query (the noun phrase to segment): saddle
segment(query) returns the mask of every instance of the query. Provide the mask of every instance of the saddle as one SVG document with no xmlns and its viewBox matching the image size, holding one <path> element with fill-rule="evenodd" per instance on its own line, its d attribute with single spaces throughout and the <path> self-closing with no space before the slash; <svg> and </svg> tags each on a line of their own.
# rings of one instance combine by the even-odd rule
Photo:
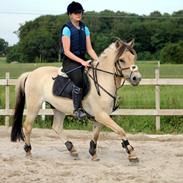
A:
<svg viewBox="0 0 183 183">
<path fill-rule="evenodd" d="M 54 78 L 53 77 L 54 82 L 52 90 L 53 94 L 53 95 L 57 96 L 64 97 L 71 99 L 72 99 L 72 92 L 74 84 L 69 78 L 66 73 L 65 73 L 61 71 L 57 73 L 59 74 Z M 90 84 L 89 79 L 86 73 L 84 71 L 83 76 L 83 86 L 84 86 L 83 88 L 82 99 L 87 95 L 90 89 Z"/>
</svg>

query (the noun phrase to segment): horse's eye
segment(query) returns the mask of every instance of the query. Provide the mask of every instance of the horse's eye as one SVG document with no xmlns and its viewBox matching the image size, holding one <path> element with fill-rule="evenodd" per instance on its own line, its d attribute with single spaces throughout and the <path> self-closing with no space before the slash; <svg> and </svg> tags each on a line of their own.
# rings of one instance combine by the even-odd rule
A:
<svg viewBox="0 0 183 183">
<path fill-rule="evenodd" d="M 126 62 L 122 59 L 119 59 L 119 62 L 124 63 Z"/>
</svg>

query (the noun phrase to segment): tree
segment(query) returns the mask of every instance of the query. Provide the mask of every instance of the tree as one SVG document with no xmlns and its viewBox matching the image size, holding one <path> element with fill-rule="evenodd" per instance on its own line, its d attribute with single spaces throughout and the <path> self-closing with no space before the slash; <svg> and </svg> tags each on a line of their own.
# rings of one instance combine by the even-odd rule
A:
<svg viewBox="0 0 183 183">
<path fill-rule="evenodd" d="M 119 11 L 115 12 L 109 10 L 105 10 L 101 12 L 90 11 L 92 12 L 86 12 L 83 17 L 83 21 L 89 28 L 91 35 L 92 44 L 96 52 L 99 54 L 112 42 L 118 37 L 127 42 L 134 38 L 135 40 L 135 47 L 134 47 L 138 54 L 138 59 L 145 60 L 155 59 L 159 59 L 161 49 L 165 47 L 169 43 L 177 43 L 181 40 L 183 40 L 183 11 L 174 12 L 172 15 L 166 13 L 162 14 L 157 11 L 152 12 L 149 16 L 140 16 L 136 14 L 128 13 Z M 68 16 L 65 14 L 57 16 L 48 15 L 46 16 L 41 16 L 32 21 L 26 22 L 23 26 L 22 24 L 17 32 L 19 39 L 18 48 L 20 55 L 16 58 L 19 58 L 21 62 L 33 62 L 37 61 L 42 62 L 50 62 L 58 60 L 59 47 L 60 37 L 60 32 L 61 28 L 68 20 Z"/>
<path fill-rule="evenodd" d="M 58 59 L 57 58 L 57 49 L 55 49 L 55 40 L 54 40 L 52 35 L 48 31 L 41 29 L 43 30 L 33 30 L 30 32 L 29 32 L 28 36 L 24 37 L 25 38 L 21 40 L 19 44 L 22 55 L 21 60 L 19 61 L 23 62 L 27 61 L 29 62 L 33 62 L 37 61 L 42 62 L 48 60 L 50 61 Z"/>
<path fill-rule="evenodd" d="M 5 56 L 7 52 L 8 44 L 9 43 L 4 40 L 5 39 L 0 38 L 0 56 Z"/>
<path fill-rule="evenodd" d="M 161 17 L 161 13 L 159 11 L 155 11 L 150 13 L 150 17 Z"/>
<path fill-rule="evenodd" d="M 21 53 L 19 47 L 19 46 L 17 43 L 16 45 L 9 47 L 8 46 L 7 53 L 7 62 L 9 62 L 9 63 L 13 61 L 20 61 L 21 57 Z"/>
<path fill-rule="evenodd" d="M 34 21 L 29 22 L 19 28 L 18 34 L 20 39 L 19 46 L 21 54 L 21 58 L 20 62 L 40 62 L 55 61 L 58 59 L 59 45 L 59 31 L 60 27 L 65 23 L 61 23 L 66 20 L 66 16 L 62 15 L 64 16 L 58 17 L 60 16 L 43 16 L 38 18 Z"/>
<path fill-rule="evenodd" d="M 178 42 L 180 43 L 170 43 L 165 46 L 161 51 L 160 56 L 162 64 L 163 63 L 170 63 L 183 64 L 183 41 Z"/>
</svg>

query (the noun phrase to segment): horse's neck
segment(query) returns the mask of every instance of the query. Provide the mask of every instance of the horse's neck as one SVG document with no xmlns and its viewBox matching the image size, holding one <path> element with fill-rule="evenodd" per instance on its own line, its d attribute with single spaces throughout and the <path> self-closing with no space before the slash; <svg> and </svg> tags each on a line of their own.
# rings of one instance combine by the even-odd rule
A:
<svg viewBox="0 0 183 183">
<path fill-rule="evenodd" d="M 114 45 L 112 44 L 100 55 L 99 59 L 99 63 L 97 68 L 104 71 L 104 72 L 100 71 L 97 71 L 97 77 L 100 85 L 113 95 L 115 95 L 116 89 L 115 83 L 114 81 L 114 77 L 112 73 L 116 72 L 115 71 L 115 63 L 114 65 L 115 60 L 115 56 L 116 54 L 114 49 Z M 105 70 L 107 72 L 111 72 L 109 73 L 105 73 Z"/>
<path fill-rule="evenodd" d="M 99 63 L 98 68 L 104 70 L 111 72 L 114 72 L 115 70 L 114 61 L 115 63 L 115 57 L 116 53 L 115 52 L 115 48 L 114 50 L 115 46 L 113 42 L 109 47 L 105 49 L 103 53 L 100 55 L 99 59 Z"/>
</svg>

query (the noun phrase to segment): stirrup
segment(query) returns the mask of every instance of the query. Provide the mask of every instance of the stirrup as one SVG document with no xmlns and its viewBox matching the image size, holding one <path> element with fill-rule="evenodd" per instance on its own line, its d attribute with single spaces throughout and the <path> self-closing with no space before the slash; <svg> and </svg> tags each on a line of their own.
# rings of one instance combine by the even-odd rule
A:
<svg viewBox="0 0 183 183">
<path fill-rule="evenodd" d="M 79 119 L 81 119 L 87 116 L 86 115 L 86 114 L 82 108 L 78 108 L 77 110 L 73 110 L 75 111 L 73 112 L 75 116 Z"/>
</svg>

